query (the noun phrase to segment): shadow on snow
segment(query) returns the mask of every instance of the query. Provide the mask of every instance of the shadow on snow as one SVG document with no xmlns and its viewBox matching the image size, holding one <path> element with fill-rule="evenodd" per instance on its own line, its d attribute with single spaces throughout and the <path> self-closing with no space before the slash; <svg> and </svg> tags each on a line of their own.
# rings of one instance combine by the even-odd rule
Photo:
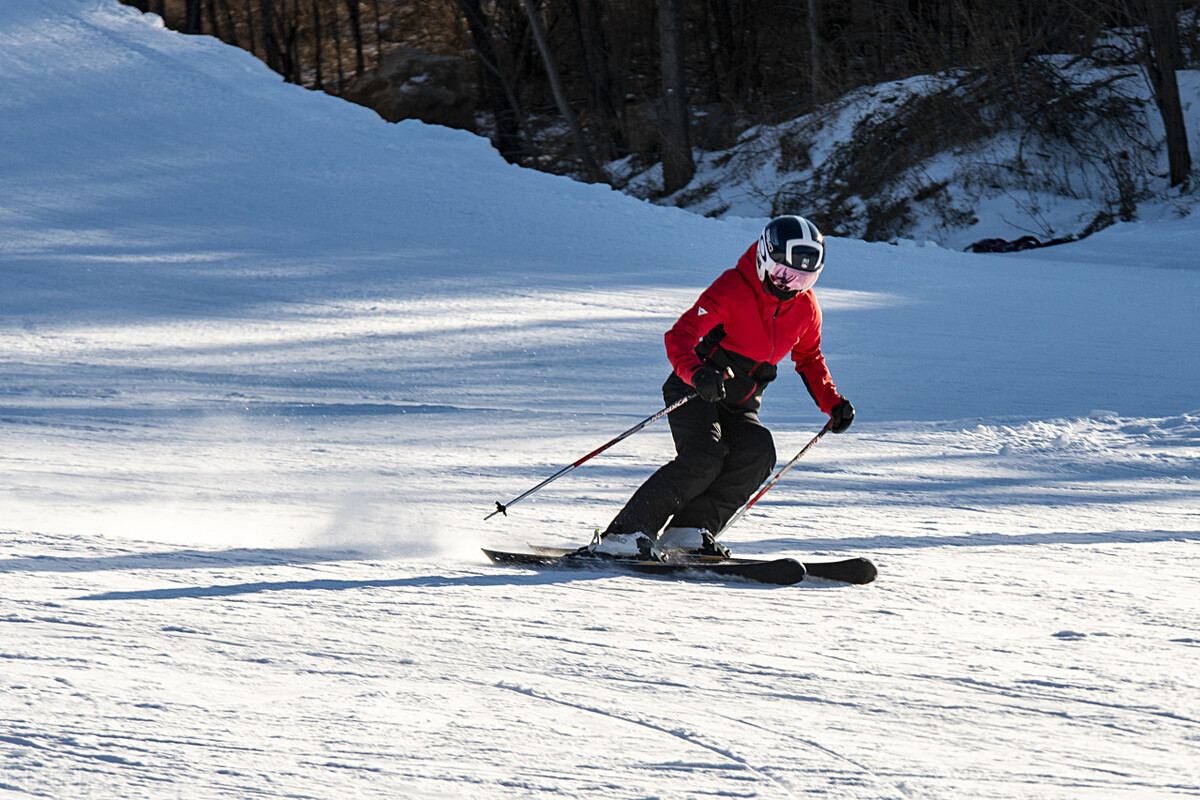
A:
<svg viewBox="0 0 1200 800">
<path fill-rule="evenodd" d="M 392 579 L 350 580 L 322 579 L 298 581 L 253 582 L 238 584 L 183 587 L 132 591 L 110 592 L 77 597 L 76 600 L 164 600 L 194 598 L 231 597 L 277 591 L 340 591 L 385 588 L 435 588 L 551 585 L 586 580 L 623 577 L 635 577 L 627 573 L 602 569 L 573 569 L 526 571 L 499 571 L 494 574 L 453 576 L 437 575 Z M 798 588 L 794 586 L 778 586 L 746 581 L 720 579 L 721 585 L 743 589 L 770 590 Z M 670 576 L 638 575 L 637 578 L 666 582 L 706 583 L 703 578 L 684 579 Z M 817 581 L 804 588 L 827 588 L 841 584 Z"/>
</svg>

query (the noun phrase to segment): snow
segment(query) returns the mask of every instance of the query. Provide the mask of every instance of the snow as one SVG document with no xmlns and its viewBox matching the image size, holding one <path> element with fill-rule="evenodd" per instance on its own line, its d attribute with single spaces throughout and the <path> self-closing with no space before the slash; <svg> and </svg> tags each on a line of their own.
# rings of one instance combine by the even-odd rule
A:
<svg viewBox="0 0 1200 800">
<path fill-rule="evenodd" d="M 1196 210 L 1195 195 L 1169 186 L 1164 129 L 1145 76 L 1136 68 L 1087 67 L 1061 55 L 1045 59 L 1074 88 L 1107 84 L 1109 106 L 1083 122 L 1071 141 L 1045 141 L 1029 131 L 1007 131 L 976 139 L 925 120 L 946 141 L 942 152 L 924 153 L 919 136 L 902 169 L 875 182 L 857 172 L 845 151 L 869 124 L 895 133 L 907 129 L 905 106 L 953 90 L 963 76 L 955 73 L 921 75 L 856 89 L 804 116 L 774 125 L 759 125 L 746 130 L 728 150 L 711 152 L 695 150 L 696 173 L 689 185 L 664 199 L 660 167 L 644 168 L 632 157 L 610 165 L 610 173 L 633 195 L 715 217 L 758 217 L 789 210 L 786 197 L 811 198 L 808 212 L 823 228 L 890 241 L 931 241 L 959 251 L 989 237 L 1013 240 L 1031 235 L 1042 242 L 1086 236 L 1102 218 L 1119 219 L 1129 211 L 1138 220 L 1157 222 L 1177 220 Z M 1183 113 L 1192 153 L 1200 149 L 1200 70 L 1180 70 L 1177 75 Z M 1128 120 L 1107 110 L 1124 105 L 1132 107 Z"/>
<path fill-rule="evenodd" d="M 671 451 L 665 425 L 649 427 L 493 521 L 485 514 L 661 407 L 662 331 L 757 234 L 761 218 L 710 219 L 507 165 L 477 136 L 415 123 L 388 125 L 367 110 L 285 84 L 250 56 L 206 38 L 180 36 L 112 0 L 0 3 L 0 729 L 0 797 L 514 797 L 1158 798 L 1200 796 L 1199 580 L 1200 226 L 1190 218 L 1118 225 L 1080 243 L 1010 255 L 971 256 L 909 241 L 893 247 L 835 238 L 821 283 L 827 361 L 860 415 L 848 434 L 826 437 L 727 537 L 738 553 L 872 557 L 881 577 L 867 588 L 816 582 L 781 589 L 492 567 L 477 548 L 582 543 Z M 796 377 L 787 373 L 768 391 L 764 415 L 786 460 L 824 423 Z"/>
</svg>

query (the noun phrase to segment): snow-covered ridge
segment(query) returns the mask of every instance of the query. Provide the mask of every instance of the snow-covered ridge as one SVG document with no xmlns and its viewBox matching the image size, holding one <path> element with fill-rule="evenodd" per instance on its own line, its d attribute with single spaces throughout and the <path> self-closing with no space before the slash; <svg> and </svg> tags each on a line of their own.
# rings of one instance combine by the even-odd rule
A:
<svg viewBox="0 0 1200 800">
<path fill-rule="evenodd" d="M 1070 127 L 1073 139 L 1048 137 L 1028 119 L 999 123 L 1015 110 L 993 108 L 971 93 L 978 90 L 965 73 L 919 76 L 855 90 L 808 115 L 784 123 L 752 127 L 726 152 L 698 153 L 697 175 L 689 186 L 660 202 L 711 216 L 768 216 L 774 213 L 807 213 L 839 233 L 888 241 L 903 239 L 937 242 L 957 250 L 985 238 L 1015 239 L 1031 235 L 1043 242 L 1088 234 L 1132 213 L 1137 219 L 1160 221 L 1188 216 L 1196 206 L 1193 195 L 1168 187 L 1163 127 L 1144 76 L 1135 68 L 1100 67 L 1053 56 L 1040 62 L 1044 78 L 1060 82 L 1062 91 L 1074 93 L 1059 127 Z M 1200 70 L 1181 70 L 1177 75 L 1188 129 L 1194 143 L 1200 126 Z M 631 164 L 619 163 L 612 169 L 632 195 L 650 197 L 660 190 L 661 170 L 625 176 Z M 1054 115 L 1054 103 L 1043 109 L 1017 109 L 1015 113 Z M 955 106 L 971 119 L 950 126 Z M 892 138 L 872 144 L 870 136 Z"/>
</svg>

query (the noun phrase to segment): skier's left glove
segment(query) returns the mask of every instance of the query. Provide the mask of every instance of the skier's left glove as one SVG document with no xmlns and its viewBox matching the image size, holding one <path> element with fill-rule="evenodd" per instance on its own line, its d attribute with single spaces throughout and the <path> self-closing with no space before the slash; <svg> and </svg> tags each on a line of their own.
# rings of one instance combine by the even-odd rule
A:
<svg viewBox="0 0 1200 800">
<path fill-rule="evenodd" d="M 833 407 L 830 413 L 830 430 L 834 433 L 842 433 L 850 426 L 854 418 L 855 413 L 854 408 L 848 400 L 842 397 L 838 403 Z"/>
<path fill-rule="evenodd" d="M 720 372 L 709 367 L 701 366 L 694 371 L 692 377 L 692 384 L 699 398 L 706 403 L 717 403 L 726 398 L 726 390 L 724 384 L 725 376 Z"/>
</svg>

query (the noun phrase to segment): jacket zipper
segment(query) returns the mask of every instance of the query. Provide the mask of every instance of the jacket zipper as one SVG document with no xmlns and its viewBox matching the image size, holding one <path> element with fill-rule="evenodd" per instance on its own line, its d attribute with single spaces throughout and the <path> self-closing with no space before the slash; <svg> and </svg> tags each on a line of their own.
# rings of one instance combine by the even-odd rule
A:
<svg viewBox="0 0 1200 800">
<path fill-rule="evenodd" d="M 768 355 L 769 360 L 773 359 L 774 355 L 774 348 L 777 341 L 777 320 L 781 310 L 782 310 L 782 302 L 778 302 L 772 318 L 771 325 L 771 336 L 770 351 Z"/>
</svg>

